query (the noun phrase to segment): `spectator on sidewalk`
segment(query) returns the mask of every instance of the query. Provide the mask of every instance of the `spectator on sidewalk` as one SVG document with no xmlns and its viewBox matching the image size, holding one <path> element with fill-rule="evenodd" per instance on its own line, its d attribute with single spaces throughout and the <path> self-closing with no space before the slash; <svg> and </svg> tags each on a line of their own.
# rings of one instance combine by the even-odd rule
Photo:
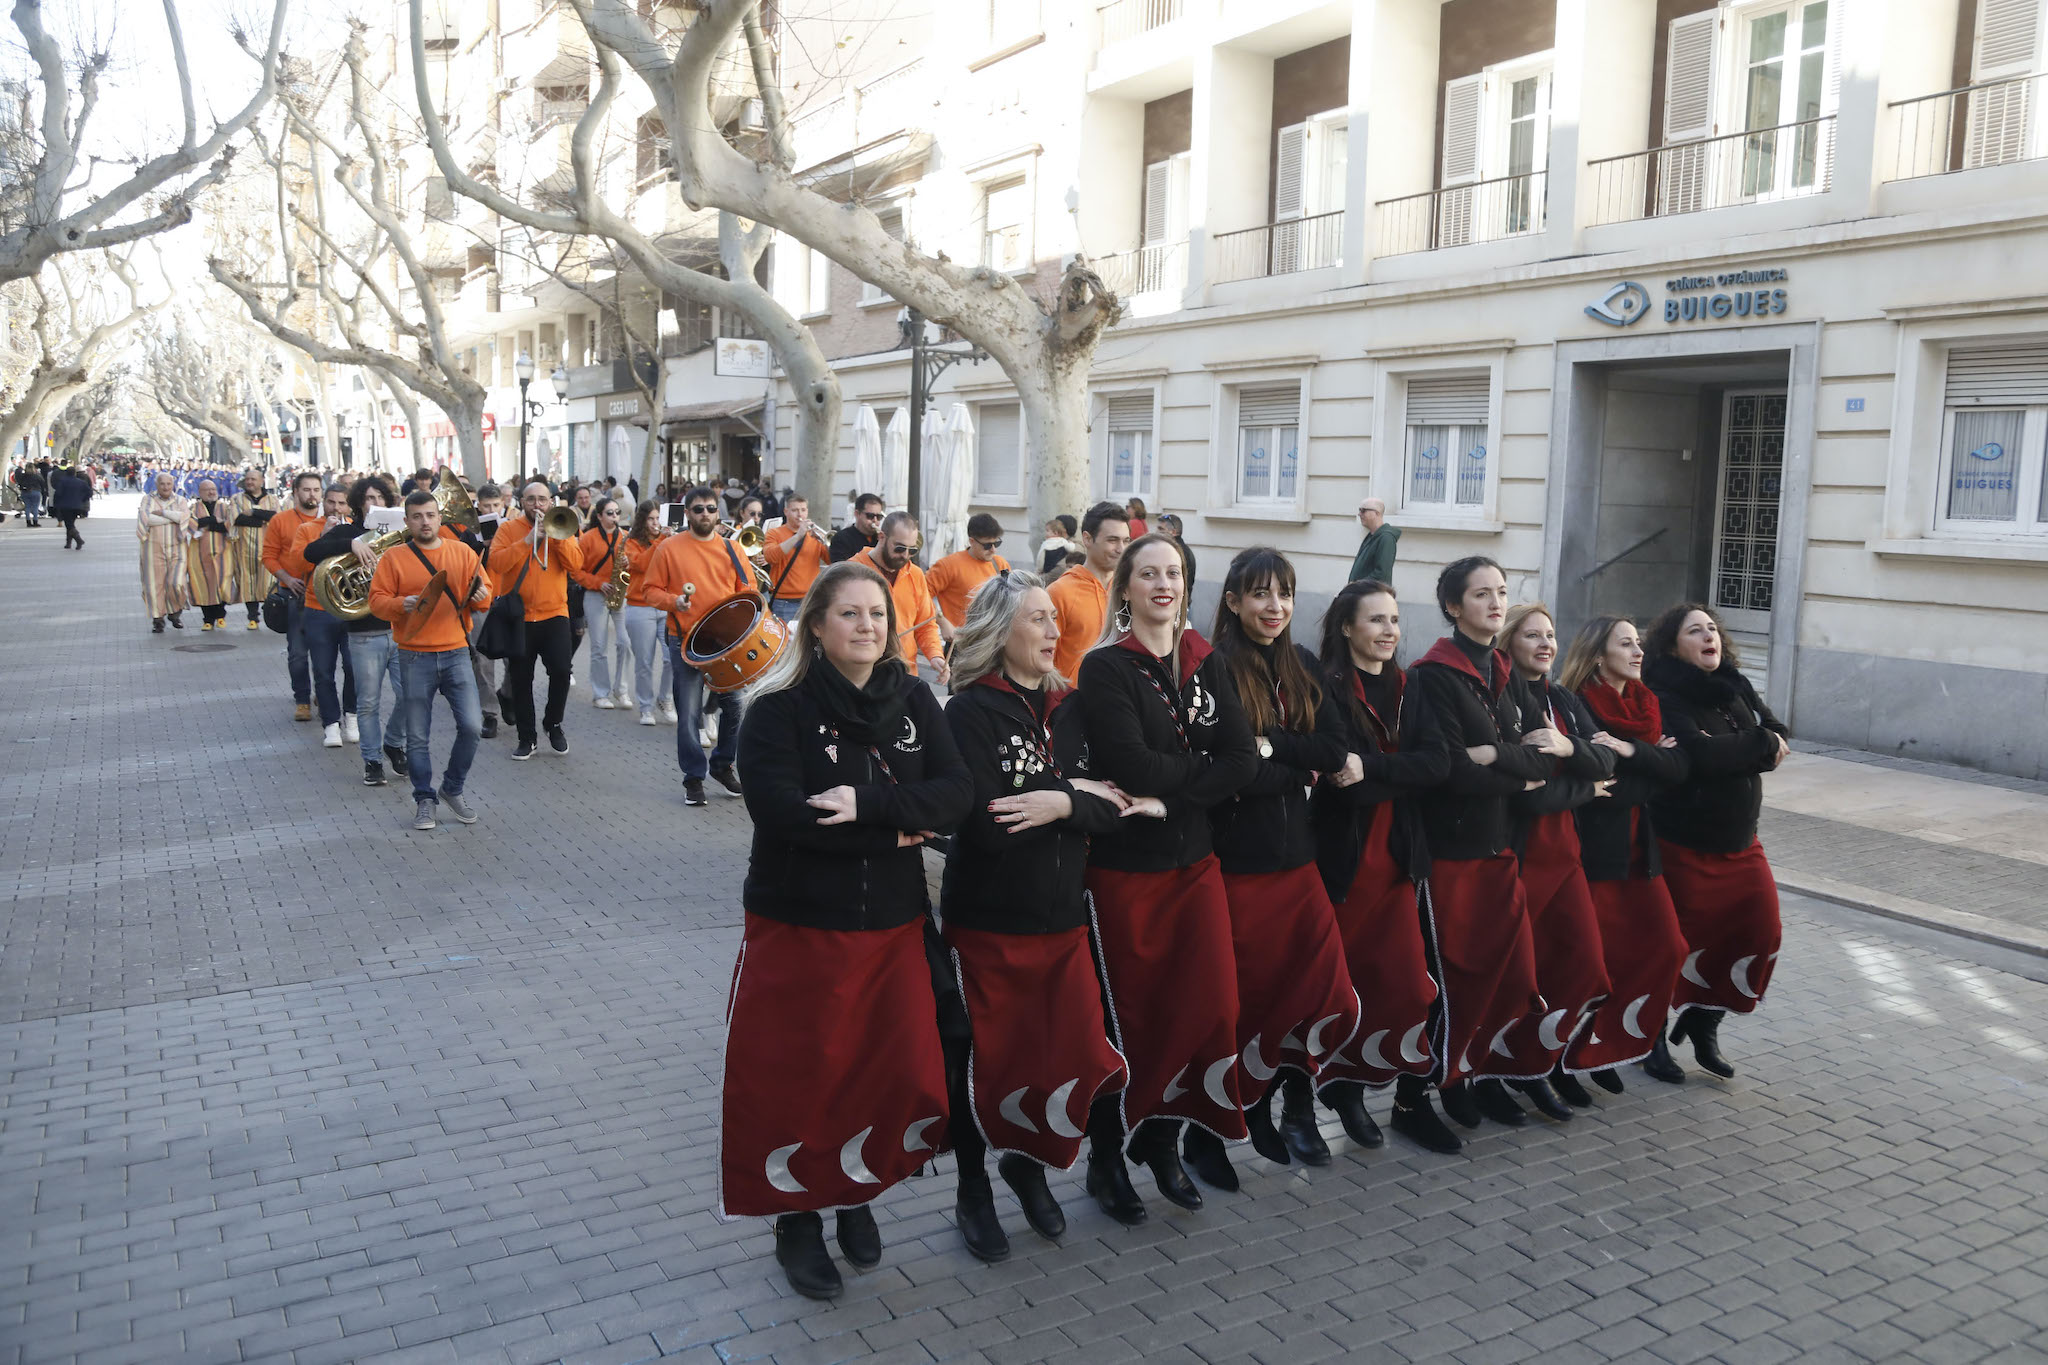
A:
<svg viewBox="0 0 2048 1365">
<path fill-rule="evenodd" d="M 1351 566 L 1348 581 L 1376 581 L 1392 584 L 1397 542 L 1401 534 L 1400 528 L 1386 523 L 1384 502 L 1377 498 L 1367 498 L 1360 501 L 1357 513 L 1359 522 L 1366 534 Z"/>
</svg>

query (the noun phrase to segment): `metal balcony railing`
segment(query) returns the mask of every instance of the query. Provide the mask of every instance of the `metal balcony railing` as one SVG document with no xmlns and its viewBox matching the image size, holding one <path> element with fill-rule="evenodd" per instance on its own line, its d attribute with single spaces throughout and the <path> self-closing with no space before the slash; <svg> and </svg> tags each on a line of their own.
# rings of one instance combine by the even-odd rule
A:
<svg viewBox="0 0 2048 1365">
<path fill-rule="evenodd" d="M 1894 156 L 1888 180 L 1902 180 L 2048 157 L 2048 120 L 2042 108 L 2048 73 L 2034 74 L 1967 86 L 1889 103 L 1894 135 Z"/>
<path fill-rule="evenodd" d="M 1212 239 L 1215 257 L 1212 278 L 1217 283 L 1281 275 L 1336 265 L 1340 262 L 1345 214 L 1341 210 L 1218 235 Z"/>
<path fill-rule="evenodd" d="M 1164 291 L 1178 293 L 1185 288 L 1187 273 L 1187 242 L 1182 241 L 1152 244 L 1097 259 L 1092 264 L 1106 286 L 1121 298 Z"/>
<path fill-rule="evenodd" d="M 1180 19 L 1184 11 L 1185 0 L 1113 0 L 1098 7 L 1101 46 L 1107 46 L 1126 39 L 1136 37 Z"/>
<path fill-rule="evenodd" d="M 1829 116 L 1700 139 L 1589 162 L 1595 192 L 1589 226 L 1696 212 L 1719 207 L 1800 197 L 1823 192 L 1831 188 L 1836 119 Z"/>
<path fill-rule="evenodd" d="M 1539 232 L 1544 227 L 1547 189 L 1547 172 L 1535 171 L 1419 193 L 1376 203 L 1378 256 L 1388 256 L 1427 251 Z"/>
</svg>

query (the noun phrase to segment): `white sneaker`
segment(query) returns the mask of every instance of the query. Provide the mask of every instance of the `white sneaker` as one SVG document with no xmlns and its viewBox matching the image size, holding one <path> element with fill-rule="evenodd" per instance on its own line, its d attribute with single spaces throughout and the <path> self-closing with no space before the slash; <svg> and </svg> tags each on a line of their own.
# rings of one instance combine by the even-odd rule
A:
<svg viewBox="0 0 2048 1365">
<path fill-rule="evenodd" d="M 644 708 L 639 711 L 638 722 L 641 726 L 655 726 L 657 722 L 654 711 L 650 708 Z"/>
<path fill-rule="evenodd" d="M 672 701 L 664 700 L 657 705 L 657 716 L 660 722 L 664 724 L 674 725 L 678 723 L 678 716 Z"/>
<path fill-rule="evenodd" d="M 331 749 L 343 747 L 344 742 L 340 724 L 331 724 L 324 727 L 323 736 L 323 747 Z"/>
<path fill-rule="evenodd" d="M 360 739 L 357 716 L 352 713 L 344 713 L 341 722 L 341 738 L 348 743 L 359 743 Z"/>
<path fill-rule="evenodd" d="M 603 696 L 601 695 L 594 698 L 594 706 L 598 709 L 602 709 L 607 710 L 616 709 L 615 704 L 609 696 Z"/>
</svg>

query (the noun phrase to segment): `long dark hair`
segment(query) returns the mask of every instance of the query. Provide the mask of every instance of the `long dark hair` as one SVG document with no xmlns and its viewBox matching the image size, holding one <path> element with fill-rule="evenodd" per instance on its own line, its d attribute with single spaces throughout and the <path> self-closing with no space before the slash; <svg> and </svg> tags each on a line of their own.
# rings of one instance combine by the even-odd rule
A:
<svg viewBox="0 0 2048 1365">
<path fill-rule="evenodd" d="M 1716 626 L 1720 641 L 1720 651 L 1723 664 L 1739 668 L 1739 656 L 1725 624 L 1712 607 L 1702 602 L 1681 602 L 1671 607 L 1657 617 L 1643 637 L 1646 660 L 1664 657 L 1677 657 L 1676 642 L 1686 617 L 1695 611 L 1705 614 Z"/>
<path fill-rule="evenodd" d="M 1356 621 L 1359 605 L 1365 598 L 1383 594 L 1398 602 L 1394 588 L 1383 580 L 1361 579 L 1346 584 L 1333 599 L 1322 617 L 1319 656 L 1331 697 L 1345 706 L 1355 733 L 1370 736 L 1374 731 L 1364 707 L 1358 700 L 1349 684 L 1349 672 L 1354 667 L 1350 652 L 1350 641 L 1343 631 Z M 1387 666 L 1398 669 L 1398 665 L 1390 660 Z"/>
<path fill-rule="evenodd" d="M 644 545 L 654 544 L 653 524 L 662 511 L 662 504 L 655 500 L 648 500 L 640 503 L 636 509 L 628 535 L 632 539 Z"/>
<path fill-rule="evenodd" d="M 1270 547 L 1253 547 L 1236 554 L 1227 571 L 1211 637 L 1215 650 L 1224 657 L 1254 735 L 1264 735 L 1277 725 L 1303 733 L 1314 730 L 1316 707 L 1322 702 L 1322 687 L 1300 661 L 1291 639 L 1291 623 L 1280 632 L 1270 647 L 1271 669 L 1261 650 L 1254 647 L 1229 599 L 1266 583 L 1292 598 L 1296 580 L 1294 568 L 1282 553 Z M 1276 697 L 1283 694 L 1291 703 L 1283 714 Z"/>
</svg>

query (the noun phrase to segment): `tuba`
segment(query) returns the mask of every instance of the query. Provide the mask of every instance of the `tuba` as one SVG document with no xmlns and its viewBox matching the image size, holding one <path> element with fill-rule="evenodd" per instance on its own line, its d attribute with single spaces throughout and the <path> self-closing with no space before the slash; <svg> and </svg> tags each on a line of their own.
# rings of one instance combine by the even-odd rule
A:
<svg viewBox="0 0 2048 1365">
<path fill-rule="evenodd" d="M 353 552 L 324 560 L 314 568 L 308 587 L 323 608 L 339 619 L 354 621 L 369 615 L 368 594 L 374 570 L 364 568 Z M 444 469 L 433 493 L 444 523 L 462 530 L 470 528 L 476 522 L 473 500 L 448 469 Z M 374 556 L 404 541 L 409 533 L 402 528 L 371 539 L 368 547 Z"/>
</svg>

